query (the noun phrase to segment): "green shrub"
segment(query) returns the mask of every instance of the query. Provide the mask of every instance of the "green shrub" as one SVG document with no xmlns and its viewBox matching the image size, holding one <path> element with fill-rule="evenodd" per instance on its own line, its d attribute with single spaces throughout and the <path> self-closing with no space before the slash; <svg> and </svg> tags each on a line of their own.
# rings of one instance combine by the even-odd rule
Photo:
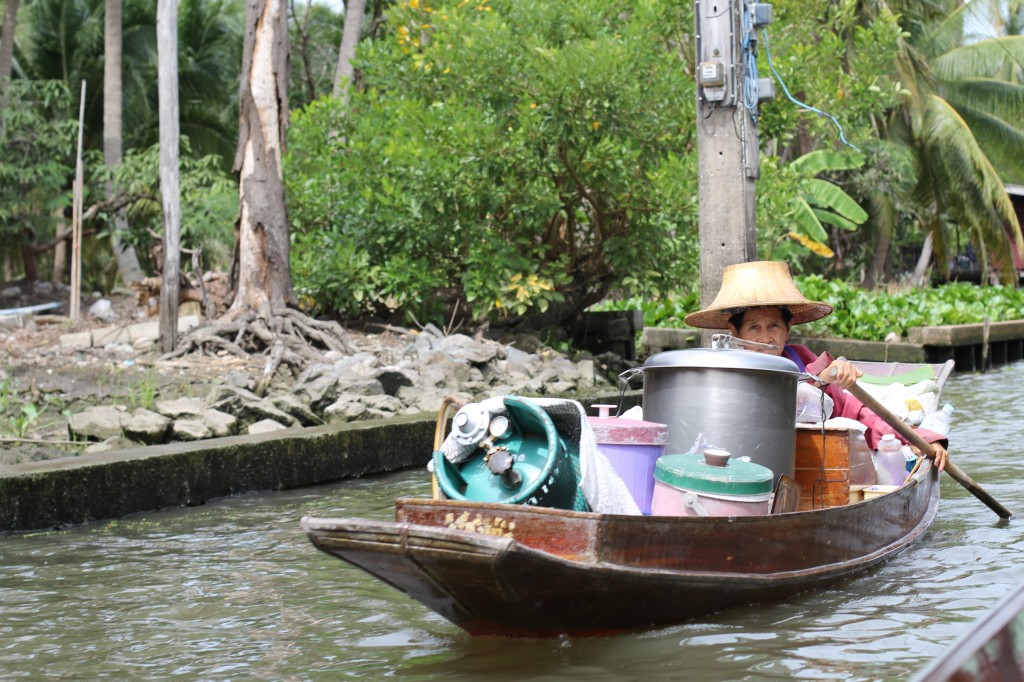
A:
<svg viewBox="0 0 1024 682">
<path fill-rule="evenodd" d="M 437 320 L 456 305 L 476 319 L 560 308 L 563 316 L 601 299 L 612 288 L 654 296 L 696 269 L 696 233 L 694 145 L 693 78 L 681 56 L 692 49 L 678 29 L 692 25 L 691 7 L 665 1 L 551 3 L 538 0 L 477 2 L 425 1 L 397 5 L 389 12 L 386 39 L 363 44 L 360 62 L 365 90 L 353 94 L 348 111 L 324 99 L 293 115 L 286 162 L 296 287 L 319 305 L 348 315 L 405 310 L 422 321 Z"/>
</svg>

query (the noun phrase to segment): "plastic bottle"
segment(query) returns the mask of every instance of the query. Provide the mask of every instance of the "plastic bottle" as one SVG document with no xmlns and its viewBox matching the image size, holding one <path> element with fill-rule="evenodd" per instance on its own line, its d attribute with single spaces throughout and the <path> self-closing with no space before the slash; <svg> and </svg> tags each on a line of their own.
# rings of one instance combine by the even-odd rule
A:
<svg viewBox="0 0 1024 682">
<path fill-rule="evenodd" d="M 874 464 L 878 483 L 882 485 L 902 485 L 906 476 L 906 461 L 902 451 L 902 444 L 891 434 L 885 434 L 880 440 L 874 458 Z"/>
<path fill-rule="evenodd" d="M 942 409 L 929 414 L 924 419 L 918 428 L 929 430 L 942 435 L 948 435 L 950 427 L 951 418 L 954 408 L 950 403 L 946 403 Z"/>
</svg>

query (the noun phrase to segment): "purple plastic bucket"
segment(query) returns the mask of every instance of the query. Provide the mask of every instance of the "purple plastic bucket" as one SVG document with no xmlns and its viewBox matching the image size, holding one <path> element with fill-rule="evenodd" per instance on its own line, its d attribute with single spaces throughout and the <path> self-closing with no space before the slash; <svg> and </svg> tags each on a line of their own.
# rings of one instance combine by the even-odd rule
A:
<svg viewBox="0 0 1024 682">
<path fill-rule="evenodd" d="M 587 418 L 596 438 L 598 449 L 609 461 L 624 483 L 643 514 L 651 515 L 657 461 L 663 454 L 668 441 L 668 427 L 664 424 L 631 419 L 607 417 L 603 416 Z"/>
</svg>

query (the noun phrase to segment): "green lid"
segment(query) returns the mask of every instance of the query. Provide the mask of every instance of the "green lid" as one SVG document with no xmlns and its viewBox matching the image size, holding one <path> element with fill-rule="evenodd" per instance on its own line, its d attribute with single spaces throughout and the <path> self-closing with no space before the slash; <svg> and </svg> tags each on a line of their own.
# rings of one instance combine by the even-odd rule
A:
<svg viewBox="0 0 1024 682">
<path fill-rule="evenodd" d="M 674 487 L 707 493 L 731 495 L 746 495 L 770 493 L 772 489 L 773 473 L 770 469 L 758 464 L 730 458 L 724 466 L 715 466 L 706 462 L 704 453 L 688 453 L 663 456 L 657 460 L 655 475 L 656 480 Z"/>
</svg>

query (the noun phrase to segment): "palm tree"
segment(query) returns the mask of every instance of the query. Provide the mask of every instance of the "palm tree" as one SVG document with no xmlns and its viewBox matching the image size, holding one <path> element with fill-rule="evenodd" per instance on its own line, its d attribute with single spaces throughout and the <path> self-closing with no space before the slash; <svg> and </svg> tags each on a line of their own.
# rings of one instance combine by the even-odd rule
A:
<svg viewBox="0 0 1024 682">
<path fill-rule="evenodd" d="M 105 0 L 103 106 L 103 146 L 105 163 L 112 172 L 121 164 L 123 157 L 122 118 L 122 0 Z M 114 228 L 111 232 L 111 243 L 120 276 L 126 285 L 135 280 L 141 280 L 144 275 L 135 251 L 130 243 L 124 242 L 123 237 L 128 228 L 126 215 L 123 210 L 117 210 L 114 216 Z M 112 182 L 107 182 L 106 192 L 108 200 L 112 199 L 117 190 Z"/>
<path fill-rule="evenodd" d="M 964 39 L 968 29 L 985 18 L 985 2 L 973 2 L 955 7 L 953 0 L 934 3 L 902 2 L 901 23 L 908 33 L 897 60 L 897 72 L 909 96 L 882 127 L 883 137 L 908 149 L 914 159 L 913 198 L 918 207 L 927 236 L 914 279 L 921 283 L 933 248 L 941 269 L 948 270 L 947 223 L 952 222 L 964 229 L 982 254 L 992 254 L 1007 279 L 1015 277 L 1009 251 L 1014 243 L 1023 244 L 1020 225 L 1004 186 L 1004 179 L 1024 177 L 1024 103 L 1024 88 L 1021 84 L 1021 66 L 1024 61 L 1024 37 L 991 35 L 971 43 Z M 874 203 L 874 220 L 883 232 L 893 233 L 891 200 L 884 198 Z M 889 11 L 883 2 L 872 6 L 878 11 Z"/>
</svg>

